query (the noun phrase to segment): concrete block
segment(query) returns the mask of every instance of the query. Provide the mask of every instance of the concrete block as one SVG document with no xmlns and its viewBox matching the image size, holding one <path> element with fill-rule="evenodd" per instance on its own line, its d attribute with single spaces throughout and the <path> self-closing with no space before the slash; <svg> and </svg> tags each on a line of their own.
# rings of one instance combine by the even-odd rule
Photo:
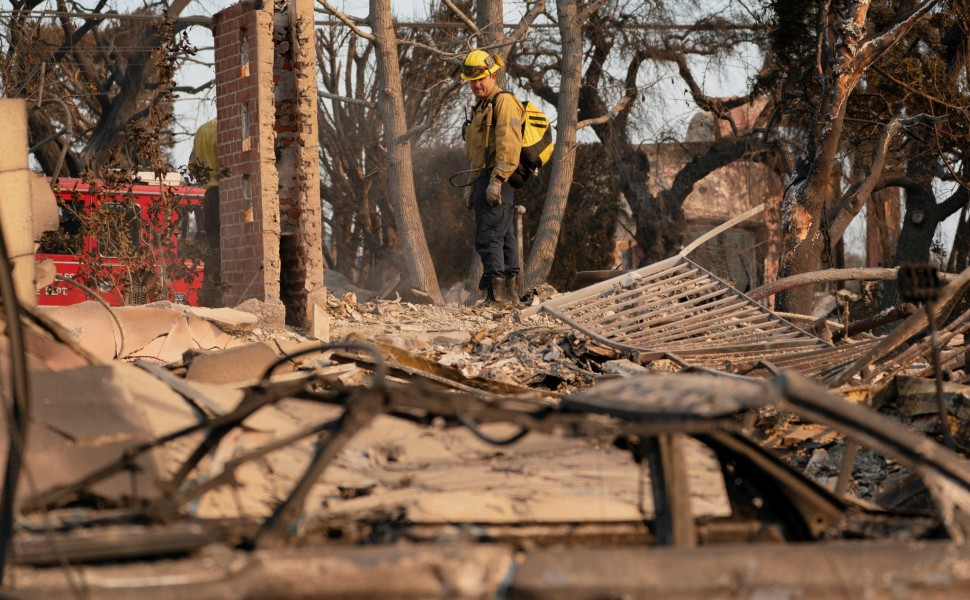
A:
<svg viewBox="0 0 970 600">
<path fill-rule="evenodd" d="M 267 368 L 279 359 L 279 354 L 268 344 L 260 342 L 253 344 L 202 354 L 193 358 L 186 374 L 186 379 L 199 382 L 228 385 L 235 384 L 248 384 L 259 378 Z M 274 374 L 284 373 L 293 368 L 289 365 L 282 365 Z"/>
<path fill-rule="evenodd" d="M 3 133 L 4 142 L 0 147 L 0 172 L 6 172 L 18 169 L 28 169 L 28 164 L 27 152 L 28 148 L 28 134 L 26 112 L 26 102 L 22 99 L 0 99 L 0 129 Z"/>
<path fill-rule="evenodd" d="M 6 248 L 13 266 L 13 277 L 18 299 L 27 306 L 36 306 L 36 291 L 34 279 L 34 231 L 27 155 L 28 147 L 26 104 L 22 99 L 0 99 L 0 129 L 4 134 L 4 144 L 0 146 L 0 190 L 3 190 L 4 198 L 0 205 L 0 218 L 6 243 Z"/>
<path fill-rule="evenodd" d="M 29 180 L 32 203 L 33 228 L 34 238 L 36 242 L 45 231 L 56 231 L 59 227 L 59 220 L 56 199 L 47 178 L 37 173 L 30 172 Z"/>
</svg>

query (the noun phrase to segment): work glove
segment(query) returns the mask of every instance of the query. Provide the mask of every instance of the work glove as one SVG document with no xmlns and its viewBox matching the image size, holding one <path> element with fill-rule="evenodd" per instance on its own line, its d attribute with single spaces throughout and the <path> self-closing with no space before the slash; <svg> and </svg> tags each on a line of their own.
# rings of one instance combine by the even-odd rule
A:
<svg viewBox="0 0 970 600">
<path fill-rule="evenodd" d="M 475 187 L 474 185 L 469 185 L 464 188 L 463 196 L 463 200 L 465 208 L 469 210 L 473 209 L 473 203 Z"/>
<path fill-rule="evenodd" d="M 491 177 L 486 192 L 486 200 L 489 205 L 493 207 L 497 207 L 502 205 L 502 181 L 496 177 Z"/>
</svg>

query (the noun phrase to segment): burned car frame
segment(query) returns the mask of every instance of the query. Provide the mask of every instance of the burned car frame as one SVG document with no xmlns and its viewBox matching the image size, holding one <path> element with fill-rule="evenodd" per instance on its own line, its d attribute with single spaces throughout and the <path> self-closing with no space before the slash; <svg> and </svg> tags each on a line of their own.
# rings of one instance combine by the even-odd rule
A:
<svg viewBox="0 0 970 600">
<path fill-rule="evenodd" d="M 202 418 L 196 425 L 127 448 L 120 457 L 71 483 L 35 492 L 20 503 L 21 512 L 48 515 L 51 527 L 23 527 L 14 540 L 12 583 L 3 590 L 3 597 L 64 597 L 73 590 L 65 571 L 80 579 L 87 597 L 193 598 L 462 597 L 581 598 L 665 596 L 682 598 L 751 597 L 779 588 L 804 597 L 881 597 L 904 588 L 908 597 L 963 598 L 970 587 L 970 554 L 964 544 L 970 500 L 970 471 L 958 455 L 861 406 L 852 405 L 799 376 L 780 374 L 771 382 L 703 373 L 655 375 L 607 381 L 548 406 L 528 398 L 492 397 L 390 380 L 378 353 L 371 385 L 345 388 L 308 373 L 274 380 L 271 367 L 231 412 Z M 498 526 L 474 521 L 460 523 L 462 537 L 443 540 L 405 519 L 391 518 L 367 544 L 336 539 L 325 510 L 299 528 L 309 490 L 354 436 L 378 415 L 390 415 L 424 426 L 436 423 L 468 429 L 487 444 L 509 447 L 536 431 L 599 440 L 623 449 L 648 471 L 652 515 L 585 536 L 575 534 L 581 523 L 565 528 L 525 523 Z M 919 475 L 933 502 L 933 511 L 890 512 L 869 507 L 830 492 L 781 461 L 747 435 L 745 416 L 767 407 L 805 416 L 891 457 Z M 236 469 L 306 437 L 317 440 L 308 465 L 273 514 L 259 522 L 210 522 L 186 517 L 185 507 L 211 488 L 234 484 Z M 259 410 L 286 398 L 338 406 L 340 415 L 231 458 L 212 478 L 195 481 L 189 476 L 226 435 Z M 159 486 L 163 493 L 73 521 L 56 517 L 58 510 L 82 502 L 95 482 L 137 469 L 138 458 L 175 440 L 205 433 L 170 477 Z M 700 518 L 692 510 L 684 457 L 687 446 L 698 443 L 711 450 L 720 470 L 730 508 L 721 515 Z M 822 579 L 798 567 L 830 552 L 853 575 Z M 486 430 L 494 423 L 510 424 L 515 430 L 500 437 Z M 360 353 L 375 352 L 364 344 L 343 345 Z M 199 395 L 186 385 L 184 396 Z"/>
</svg>

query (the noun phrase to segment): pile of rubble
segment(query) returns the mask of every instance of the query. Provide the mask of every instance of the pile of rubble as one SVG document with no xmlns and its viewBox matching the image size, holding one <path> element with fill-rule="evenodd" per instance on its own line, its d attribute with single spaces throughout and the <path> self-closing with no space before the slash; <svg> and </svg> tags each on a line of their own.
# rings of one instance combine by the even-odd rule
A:
<svg viewBox="0 0 970 600">
<path fill-rule="evenodd" d="M 518 311 L 509 306 L 465 306 L 454 304 L 439 306 L 394 301 L 358 302 L 353 294 L 346 294 L 341 299 L 330 296 L 331 338 L 368 340 L 394 347 L 441 366 L 454 369 L 464 377 L 514 384 L 545 392 L 564 393 L 587 387 L 602 377 L 644 373 L 652 371 L 625 358 L 621 352 L 598 343 L 548 315 L 538 313 L 520 321 Z M 669 364 L 661 360 L 652 370 L 664 370 Z"/>
<path fill-rule="evenodd" d="M 481 305 L 474 307 L 454 305 L 438 306 L 393 302 L 357 302 L 352 293 L 340 299 L 330 296 L 334 338 L 367 339 L 392 346 L 442 366 L 453 367 L 462 377 L 512 383 L 544 392 L 548 397 L 583 389 L 602 379 L 648 373 L 681 371 L 684 366 L 663 358 L 641 364 L 625 358 L 621 352 L 598 342 L 544 313 L 535 311 L 523 320 L 518 311 Z M 762 415 L 757 424 L 766 445 L 824 486 L 833 487 L 845 453 L 844 439 L 830 431 L 783 415 Z M 863 402 L 932 437 L 940 436 L 937 403 L 932 379 L 900 374 L 885 384 L 873 387 L 846 387 L 841 392 L 848 402 Z M 892 492 L 903 476 L 898 466 L 865 454 L 856 460 L 850 492 L 861 498 L 875 499 Z M 970 386 L 946 381 L 944 391 L 957 439 L 967 439 L 970 434 Z M 915 362 L 911 371 L 926 371 L 925 362 Z M 962 337 L 952 340 L 959 348 Z"/>
<path fill-rule="evenodd" d="M 618 443 L 616 415 L 639 437 L 651 421 L 690 431 L 692 419 L 723 417 L 757 399 L 768 387 L 745 392 L 753 377 L 696 368 L 678 359 L 626 352 L 544 312 L 509 306 L 420 305 L 396 300 L 358 302 L 352 292 L 328 297 L 331 339 L 325 344 L 294 329 L 263 322 L 258 302 L 218 311 L 163 304 L 111 310 L 93 303 L 32 313 L 26 349 L 35 372 L 32 424 L 26 453 L 30 485 L 19 488 L 22 533 L 13 541 L 17 562 L 37 567 L 62 560 L 48 542 L 50 526 L 65 532 L 70 561 L 155 557 L 158 541 L 135 543 L 141 520 L 177 525 L 166 529 L 174 554 L 193 553 L 210 543 L 271 548 L 298 540 L 302 544 L 450 541 L 467 549 L 468 539 L 502 541 L 521 551 L 548 544 L 653 544 L 664 511 L 646 491 L 655 485 L 631 442 Z M 925 487 L 914 487 L 914 468 L 857 448 L 838 433 L 780 409 L 762 409 L 749 421 L 726 419 L 711 431 L 736 427 L 832 492 L 893 507 L 925 509 Z M 932 381 L 903 373 L 887 385 L 842 387 L 844 400 L 870 405 L 931 436 L 940 434 Z M 695 441 L 678 450 L 690 472 L 689 508 L 700 522 L 730 520 L 732 498 L 725 488 L 723 457 Z M 684 394 L 652 387 L 665 379 L 630 379 L 643 374 L 700 370 L 709 379 Z M 951 381 L 944 386 L 950 415 L 959 437 L 965 439 L 970 389 Z M 121 527 L 127 540 L 83 537 L 107 522 Z M 582 395 L 610 383 L 635 382 L 627 391 Z M 441 570 L 448 560 L 435 554 L 427 568 Z M 30 586 L 40 571 L 16 571 Z M 662 411 L 641 425 L 638 420 L 645 409 Z"/>
</svg>

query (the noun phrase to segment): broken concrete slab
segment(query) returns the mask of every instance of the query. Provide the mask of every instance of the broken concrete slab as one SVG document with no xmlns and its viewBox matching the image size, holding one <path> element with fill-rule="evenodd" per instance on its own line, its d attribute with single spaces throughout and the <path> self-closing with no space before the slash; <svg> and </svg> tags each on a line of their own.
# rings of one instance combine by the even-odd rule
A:
<svg viewBox="0 0 970 600">
<path fill-rule="evenodd" d="M 29 179 L 32 207 L 32 221 L 34 240 L 38 241 L 44 232 L 57 230 L 59 226 L 58 206 L 50 182 L 42 173 L 30 172 Z"/>
<path fill-rule="evenodd" d="M 236 306 L 235 310 L 253 314 L 257 319 L 259 326 L 281 330 L 285 328 L 285 306 L 281 303 L 262 302 L 255 299 L 249 299 Z"/>
<path fill-rule="evenodd" d="M 46 258 L 35 263 L 35 289 L 40 290 L 54 283 L 57 274 L 56 270 L 56 266 L 53 260 Z"/>
<path fill-rule="evenodd" d="M 31 480 L 18 488 L 23 495 L 41 492 L 72 482 L 121 456 L 124 451 L 151 440 L 161 431 L 165 432 L 196 423 L 191 407 L 167 387 L 143 372 L 128 365 L 117 363 L 55 372 L 33 372 L 33 403 L 26 461 Z M 123 471 L 90 486 L 88 491 L 118 505 L 131 501 L 155 498 L 160 494 L 157 484 L 166 472 L 167 461 L 160 451 L 139 456 L 132 471 Z M 7 445 L 5 441 L 0 445 L 5 456 Z M 2 437 L 8 436 L 4 427 Z"/>
<path fill-rule="evenodd" d="M 468 391 L 479 390 L 495 394 L 512 394 L 536 397 L 555 397 L 559 394 L 552 390 L 538 390 L 519 384 L 516 378 L 509 373 L 502 377 L 502 366 L 510 359 L 501 359 L 489 365 L 489 377 L 482 377 L 481 374 L 474 375 L 478 365 L 464 363 L 460 357 L 462 353 L 455 353 L 456 360 L 446 359 L 442 363 L 421 355 L 403 350 L 394 346 L 350 337 L 349 341 L 364 342 L 374 346 L 382 355 L 388 366 L 413 376 L 420 377 L 451 387 Z M 334 352 L 337 356 L 370 362 L 375 360 L 374 356 L 355 350 Z"/>
<path fill-rule="evenodd" d="M 242 386 L 251 384 L 257 380 L 269 366 L 280 359 L 280 354 L 274 346 L 265 342 L 256 342 L 246 345 L 233 347 L 225 350 L 202 353 L 194 356 L 189 364 L 185 378 L 190 381 L 215 384 Z M 276 374 L 292 371 L 292 365 L 286 364 L 277 369 Z"/>
<path fill-rule="evenodd" d="M 0 128 L 4 133 L 4 143 L 0 149 L 0 189 L 4 190 L 4 200 L 0 205 L 0 220 L 4 225 L 5 248 L 12 268 L 11 276 L 17 297 L 21 304 L 33 307 L 37 302 L 34 268 L 35 241 L 38 237 L 35 233 L 31 182 L 35 175 L 28 170 L 28 147 L 27 104 L 23 98 L 1 98 L 0 103 Z M 23 224 L 23 227 L 12 227 L 8 224 Z"/>
<path fill-rule="evenodd" d="M 22 321 L 25 347 L 27 355 L 27 366 L 31 369 L 43 369 L 58 371 L 96 364 L 101 364 L 106 361 L 90 352 L 71 340 L 69 333 L 56 323 L 46 318 L 35 310 L 27 313 L 27 317 Z M 9 338 L 5 335 L 0 337 L 0 356 L 9 356 Z M 8 361 L 2 360 L 0 364 L 0 373 L 7 375 Z"/>
<path fill-rule="evenodd" d="M 211 322 L 226 331 L 241 332 L 250 331 L 257 326 L 258 320 L 255 314 L 241 310 L 224 307 L 220 308 L 198 307 L 168 302 L 154 302 L 143 306 L 150 307 L 166 308 L 193 315 Z"/>
<path fill-rule="evenodd" d="M 90 301 L 68 306 L 40 307 L 39 311 L 65 328 L 82 347 L 103 358 L 128 357 L 151 358 L 164 363 L 175 361 L 187 350 L 207 350 L 235 345 L 234 338 L 206 320 L 174 308 L 158 306 L 121 307 L 109 308 L 97 302 Z"/>
<path fill-rule="evenodd" d="M 379 293 L 363 288 L 354 284 L 351 280 L 338 271 L 327 269 L 324 272 L 324 279 L 329 292 L 340 299 L 348 294 L 353 294 L 356 301 L 366 302 L 375 299 Z"/>
<path fill-rule="evenodd" d="M 881 410 L 894 412 L 907 419 L 930 415 L 938 415 L 939 409 L 936 394 L 936 382 L 931 379 L 907 376 L 897 376 L 872 397 L 872 407 Z M 970 420 L 970 385 L 946 381 L 943 384 L 943 395 L 948 407 L 948 413 L 964 421 Z"/>
</svg>

